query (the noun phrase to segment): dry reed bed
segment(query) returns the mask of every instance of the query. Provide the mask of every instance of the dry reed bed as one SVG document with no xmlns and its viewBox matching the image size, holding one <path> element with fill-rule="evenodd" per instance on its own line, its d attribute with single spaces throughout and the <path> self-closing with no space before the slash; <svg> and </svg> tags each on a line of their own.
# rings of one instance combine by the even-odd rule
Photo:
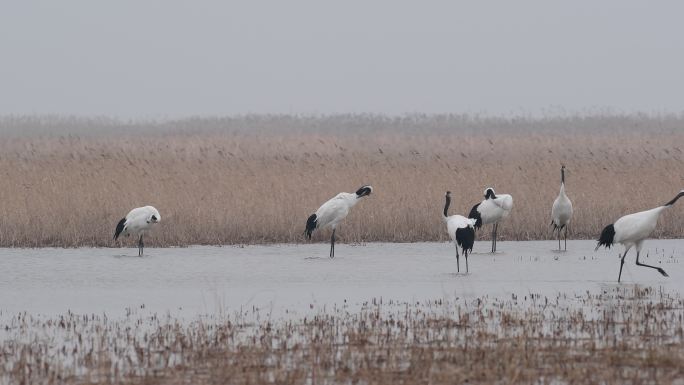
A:
<svg viewBox="0 0 684 385">
<path fill-rule="evenodd" d="M 515 197 L 513 214 L 500 228 L 500 237 L 510 240 L 544 239 L 550 236 L 550 207 L 558 191 L 560 163 L 567 165 L 567 190 L 576 208 L 570 237 L 595 239 L 602 227 L 626 213 L 649 208 L 667 201 L 684 186 L 684 117 L 605 116 L 540 119 L 500 119 L 459 116 L 414 116 L 401 118 L 355 115 L 327 117 L 253 116 L 228 119 L 194 119 L 165 123 L 137 123 L 52 117 L 5 117 L 0 123 L 0 246 L 24 247 L 61 246 L 110 246 L 115 224 L 130 208 L 152 203 L 161 211 L 162 223 L 146 243 L 151 246 L 287 242 L 301 242 L 306 216 L 339 191 L 353 191 L 366 182 L 375 186 L 375 193 L 355 208 L 338 233 L 342 241 L 430 241 L 446 239 L 441 220 L 444 190 L 453 191 L 452 212 L 466 214 L 488 185 Z M 655 237 L 684 237 L 683 204 L 663 216 Z M 483 230 L 479 238 L 488 239 L 488 229 Z"/>
<path fill-rule="evenodd" d="M 89 383 L 174 384 L 240 384 L 257 383 L 302 384 L 362 383 L 371 384 L 536 383 L 604 383 L 609 384 L 670 383 L 684 376 L 684 301 L 677 295 L 635 286 L 606 288 L 602 294 L 564 295 L 551 298 L 533 294 L 504 300 L 487 298 L 417 303 L 398 303 L 376 300 L 363 306 L 359 312 L 342 307 L 307 318 L 270 320 L 270 316 L 262 314 L 262 321 L 253 324 L 244 321 L 254 310 L 226 318 L 203 318 L 190 322 L 165 317 L 129 315 L 125 320 L 110 320 L 103 316 L 66 314 L 55 318 L 35 317 L 24 313 L 12 316 L 4 315 L 3 337 L 0 341 L 0 378 L 2 382 L 22 384 Z"/>
</svg>

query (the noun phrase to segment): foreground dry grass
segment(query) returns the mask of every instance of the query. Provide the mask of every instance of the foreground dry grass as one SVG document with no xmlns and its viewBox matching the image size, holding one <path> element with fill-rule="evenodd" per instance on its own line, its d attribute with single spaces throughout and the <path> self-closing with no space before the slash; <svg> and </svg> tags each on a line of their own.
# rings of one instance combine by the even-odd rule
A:
<svg viewBox="0 0 684 385">
<path fill-rule="evenodd" d="M 338 233 L 342 242 L 446 240 L 440 216 L 445 189 L 453 191 L 452 211 L 466 214 L 488 185 L 515 197 L 514 211 L 498 232 L 503 239 L 543 239 L 549 237 L 550 208 L 558 190 L 560 163 L 568 165 L 567 190 L 576 208 L 570 236 L 595 239 L 602 227 L 621 215 L 662 204 L 684 187 L 684 118 L 676 116 L 652 117 L 635 115 L 541 119 L 483 119 L 458 116 L 412 116 L 404 118 L 365 116 L 306 117 L 262 116 L 227 119 L 195 119 L 166 123 L 122 123 L 113 121 L 40 117 L 0 118 L 0 246 L 110 246 L 115 224 L 130 208 L 152 203 L 161 211 L 162 223 L 146 244 L 152 246 L 278 242 L 301 242 L 307 216 L 338 191 L 353 191 L 364 183 L 375 186 L 375 193 L 355 208 Z M 663 216 L 656 237 L 680 237 L 684 236 L 683 204 Z M 487 229 L 479 233 L 482 239 L 488 239 Z"/>
<path fill-rule="evenodd" d="M 132 316 L 115 322 L 102 316 L 68 314 L 54 318 L 34 318 L 27 313 L 5 318 L 0 344 L 0 381 L 20 384 L 93 383 L 164 384 L 257 384 L 261 383 L 294 384 L 360 383 L 365 384 L 544 383 L 582 384 L 587 383 L 623 384 L 671 383 L 684 376 L 684 301 L 679 297 L 645 288 L 624 287 L 607 289 L 599 295 L 543 297 L 533 294 L 523 298 L 440 301 L 418 304 L 380 303 L 366 304 L 359 313 L 340 307 L 308 319 L 250 322 L 243 321 L 253 311 L 237 314 L 229 320 L 209 318 L 188 322 L 154 316 Z"/>
</svg>

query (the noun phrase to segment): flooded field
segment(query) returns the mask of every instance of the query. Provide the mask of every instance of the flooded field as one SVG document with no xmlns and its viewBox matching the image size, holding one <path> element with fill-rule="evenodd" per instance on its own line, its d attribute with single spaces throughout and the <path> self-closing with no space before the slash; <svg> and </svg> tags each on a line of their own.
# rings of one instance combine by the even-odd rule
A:
<svg viewBox="0 0 684 385">
<path fill-rule="evenodd" d="M 489 243 L 480 241 L 469 261 L 470 274 L 457 274 L 453 245 L 444 243 L 337 245 L 335 260 L 327 259 L 327 244 L 147 249 L 145 258 L 136 257 L 138 249 L 0 249 L 0 383 L 131 383 L 135 384 L 216 383 L 270 383 L 299 384 L 366 383 L 371 384 L 472 382 L 575 383 L 674 383 L 684 375 L 684 308 L 681 258 L 684 247 L 682 240 L 653 240 L 646 243 L 644 262 L 664 268 L 671 277 L 634 265 L 634 255 L 627 257 L 622 284 L 617 284 L 618 250 L 593 252 L 593 241 L 569 241 L 567 252 L 554 251 L 555 241 L 499 242 L 497 255 L 486 253 Z"/>
<path fill-rule="evenodd" d="M 285 312 L 305 313 L 336 304 L 360 305 L 375 298 L 410 302 L 436 299 L 475 298 L 485 296 L 506 298 L 512 295 L 598 292 L 617 285 L 620 247 L 594 252 L 595 241 L 569 241 L 567 252 L 553 251 L 558 244 L 552 241 L 499 242 L 497 255 L 488 254 L 489 244 L 485 241 L 476 243 L 474 254 L 469 257 L 469 274 L 464 274 L 465 262 L 461 255 L 462 274 L 457 274 L 453 244 L 444 243 L 338 245 L 335 259 L 328 259 L 328 244 L 228 247 L 148 248 L 144 258 L 137 257 L 137 249 L 0 249 L 0 311 L 6 314 L 24 311 L 36 314 L 60 314 L 65 312 L 122 315 L 129 309 L 144 309 L 151 312 L 188 316 L 223 313 L 230 314 L 241 309 L 256 307 L 281 315 Z M 684 250 L 684 240 L 653 240 L 646 242 L 643 262 L 663 267 L 671 277 L 667 278 L 650 269 L 636 267 L 634 253 L 627 256 L 622 286 L 634 284 L 678 291 L 684 290 L 684 265 L 679 262 Z"/>
</svg>

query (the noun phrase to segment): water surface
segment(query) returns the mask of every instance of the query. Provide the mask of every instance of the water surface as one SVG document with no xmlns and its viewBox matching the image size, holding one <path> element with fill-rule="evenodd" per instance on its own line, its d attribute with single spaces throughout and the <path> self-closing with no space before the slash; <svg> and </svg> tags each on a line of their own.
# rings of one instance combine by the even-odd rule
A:
<svg viewBox="0 0 684 385">
<path fill-rule="evenodd" d="M 453 244 L 442 243 L 336 245 L 336 259 L 328 259 L 328 245 L 322 244 L 228 247 L 146 248 L 144 258 L 137 257 L 137 249 L 88 248 L 74 249 L 0 249 L 0 311 L 6 315 L 24 311 L 34 314 L 61 314 L 67 311 L 122 316 L 131 310 L 186 315 L 232 313 L 256 307 L 262 311 L 304 313 L 342 304 L 353 307 L 374 299 L 416 302 L 439 298 L 462 299 L 536 294 L 553 296 L 558 293 L 581 294 L 617 289 L 620 247 L 594 252 L 595 241 L 568 241 L 568 252 L 555 251 L 556 243 L 552 241 L 499 242 L 497 255 L 488 254 L 489 242 L 478 242 L 474 253 L 469 259 L 470 274 L 465 275 L 465 259 L 461 257 L 461 274 L 457 274 Z M 646 243 L 642 262 L 663 267 L 671 277 L 663 277 L 655 270 L 635 266 L 635 254 L 628 254 L 623 273 L 623 287 L 637 284 L 677 292 L 684 290 L 684 269 L 679 262 L 684 246 L 683 240 L 653 240 Z"/>
</svg>

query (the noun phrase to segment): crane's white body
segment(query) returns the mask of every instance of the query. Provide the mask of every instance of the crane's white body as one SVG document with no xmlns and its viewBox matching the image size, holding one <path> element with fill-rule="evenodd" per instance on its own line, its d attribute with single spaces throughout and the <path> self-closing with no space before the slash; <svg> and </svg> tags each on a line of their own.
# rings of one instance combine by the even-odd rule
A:
<svg viewBox="0 0 684 385">
<path fill-rule="evenodd" d="M 133 209 L 127 214 L 125 218 L 121 219 L 117 226 L 115 231 L 114 240 L 118 239 L 121 236 L 126 236 L 133 235 L 139 237 L 138 245 L 139 251 L 139 256 L 142 256 L 144 247 L 143 236 L 157 224 L 161 221 L 161 217 L 157 209 L 152 206 L 145 206 Z"/>
<path fill-rule="evenodd" d="M 152 227 L 159 223 L 161 218 L 157 209 L 152 206 L 145 206 L 143 207 L 135 208 L 128 213 L 125 218 L 124 228 L 121 234 L 125 236 L 132 235 L 138 236 L 147 232 L 152 229 Z M 157 219 L 152 219 L 153 216 Z"/>
<path fill-rule="evenodd" d="M 508 216 L 513 206 L 513 199 L 511 195 L 505 194 L 501 194 L 493 198 L 483 200 L 478 207 L 477 210 L 480 214 L 482 219 L 482 224 L 491 224 L 496 223 Z"/>
<path fill-rule="evenodd" d="M 613 225 L 615 230 L 615 234 L 614 241 L 623 245 L 627 251 L 632 247 L 636 247 L 637 251 L 641 251 L 643 241 L 650 236 L 655 229 L 660 215 L 668 206 L 661 206 L 656 208 L 623 216 L 616 221 Z"/>
<path fill-rule="evenodd" d="M 476 222 L 476 219 L 467 218 L 461 215 L 452 215 L 444 218 L 447 226 L 447 232 L 453 241 L 456 242 L 456 231 L 459 229 L 464 229 L 469 227 L 473 229 Z"/>
<path fill-rule="evenodd" d="M 562 182 L 558 197 L 554 201 L 552 208 L 552 218 L 553 222 L 558 229 L 565 227 L 569 224 L 573 214 L 573 207 L 571 202 L 565 192 L 565 186 Z"/>
<path fill-rule="evenodd" d="M 317 229 L 322 229 L 329 226 L 334 229 L 338 223 L 342 221 L 348 214 L 350 209 L 356 205 L 359 201 L 359 199 L 356 194 L 343 192 L 337 195 L 320 206 L 315 213 L 317 218 Z"/>
</svg>

